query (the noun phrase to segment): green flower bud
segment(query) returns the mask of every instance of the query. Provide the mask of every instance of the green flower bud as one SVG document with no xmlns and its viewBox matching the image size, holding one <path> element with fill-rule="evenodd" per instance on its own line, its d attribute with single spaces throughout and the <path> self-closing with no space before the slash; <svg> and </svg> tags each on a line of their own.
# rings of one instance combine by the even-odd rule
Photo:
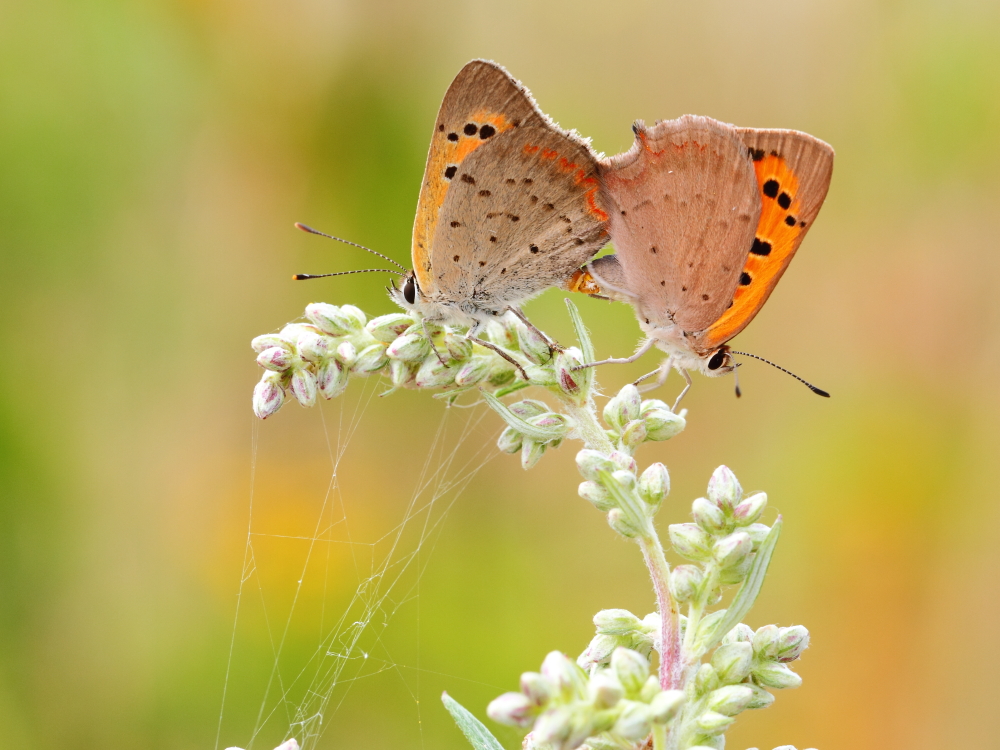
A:
<svg viewBox="0 0 1000 750">
<path fill-rule="evenodd" d="M 498 447 L 502 452 L 510 454 L 516 453 L 521 450 L 523 437 L 519 432 L 508 426 L 502 432 L 498 440 Z"/>
<path fill-rule="evenodd" d="M 300 356 L 309 361 L 315 363 L 320 361 L 328 356 L 330 346 L 333 340 L 327 336 L 317 333 L 306 333 L 299 337 L 297 345 Z"/>
<path fill-rule="evenodd" d="M 344 305 L 340 307 L 340 312 L 348 321 L 348 325 L 352 331 L 359 331 L 364 328 L 367 319 L 365 313 L 357 307 L 352 305 Z"/>
<path fill-rule="evenodd" d="M 721 568 L 732 568 L 741 564 L 753 551 L 753 545 L 749 536 L 744 532 L 736 532 L 717 541 L 714 546 L 713 555 Z"/>
<path fill-rule="evenodd" d="M 558 748 L 562 748 L 568 745 L 563 743 L 568 739 L 572 730 L 572 722 L 573 716 L 571 710 L 565 707 L 555 707 L 547 710 L 536 721 L 532 734 L 541 747 L 547 747 L 554 746 Z"/>
<path fill-rule="evenodd" d="M 536 330 L 521 323 L 514 326 L 518 345 L 523 354 L 533 363 L 537 365 L 542 365 L 550 361 L 552 357 L 548 341 Z"/>
<path fill-rule="evenodd" d="M 757 685 L 748 682 L 745 686 L 750 688 L 753 692 L 753 696 L 750 702 L 748 703 L 747 708 L 753 710 L 767 708 L 774 702 L 775 696 Z"/>
<path fill-rule="evenodd" d="M 265 334 L 254 338 L 251 342 L 251 346 L 256 352 L 260 353 L 267 349 L 276 347 L 285 349 L 291 351 L 293 347 L 290 341 L 277 334 Z"/>
<path fill-rule="evenodd" d="M 612 451 L 609 457 L 622 469 L 630 472 L 635 475 L 637 471 L 637 463 L 633 457 L 625 453 L 618 451 Z"/>
<path fill-rule="evenodd" d="M 661 691 L 658 675 L 653 674 L 648 677 L 641 690 L 638 697 L 642 702 L 650 703 Z"/>
<path fill-rule="evenodd" d="M 469 386 L 477 384 L 486 378 L 489 374 L 492 366 L 492 362 L 488 358 L 476 355 L 468 359 L 459 367 L 455 377 L 455 383 L 459 386 Z"/>
<path fill-rule="evenodd" d="M 658 409 L 648 412 L 644 417 L 648 441 L 665 441 L 679 434 L 686 426 L 686 420 L 681 415 L 673 413 L 667 409 Z"/>
<path fill-rule="evenodd" d="M 763 626 L 756 631 L 753 637 L 752 643 L 755 656 L 759 660 L 772 660 L 776 657 L 780 632 L 777 626 L 772 624 Z"/>
<path fill-rule="evenodd" d="M 674 549 L 678 554 L 687 559 L 696 562 L 704 562 L 710 559 L 712 555 L 712 538 L 694 523 L 685 523 L 683 524 L 673 524 L 668 527 L 669 538 Z"/>
<path fill-rule="evenodd" d="M 574 354 L 572 348 L 556 352 L 553 370 L 557 386 L 566 394 L 573 397 L 579 397 L 582 393 L 581 385 L 586 376 L 583 372 L 574 372 L 573 368 L 580 366 L 583 362 Z"/>
<path fill-rule="evenodd" d="M 637 486 L 638 493 L 645 502 L 653 506 L 657 506 L 668 496 L 670 489 L 670 478 L 666 467 L 661 463 L 657 462 L 652 464 L 643 472 L 638 481 Z"/>
<path fill-rule="evenodd" d="M 302 406 L 313 406 L 316 400 L 317 388 L 316 376 L 309 370 L 305 368 L 296 368 L 292 374 L 289 388 L 293 395 Z"/>
<path fill-rule="evenodd" d="M 725 530 L 727 523 L 725 515 L 719 507 L 705 498 L 697 498 L 692 505 L 692 514 L 696 522 L 702 529 L 710 534 L 716 534 Z"/>
<path fill-rule="evenodd" d="M 646 424 L 641 420 L 634 420 L 625 425 L 621 438 L 622 444 L 633 449 L 645 442 L 647 435 Z"/>
<path fill-rule="evenodd" d="M 343 341 L 336 347 L 335 354 L 336 359 L 349 368 L 357 360 L 357 351 L 355 346 L 349 341 Z"/>
<path fill-rule="evenodd" d="M 597 451 L 589 449 L 583 449 L 577 453 L 576 462 L 581 475 L 586 479 L 596 481 L 600 480 L 600 472 L 604 471 L 613 472 L 617 467 L 613 461 L 603 454 Z"/>
<path fill-rule="evenodd" d="M 430 345 L 426 337 L 421 333 L 410 333 L 399 337 L 392 342 L 387 349 L 387 356 L 391 359 L 406 362 L 416 362 L 424 359 L 430 350 Z"/>
<path fill-rule="evenodd" d="M 674 568 L 670 574 L 669 584 L 671 592 L 676 600 L 681 603 L 688 602 L 695 598 L 703 580 L 703 573 L 699 567 L 690 565 L 681 565 Z"/>
<path fill-rule="evenodd" d="M 268 370 L 278 372 L 283 372 L 288 369 L 300 359 L 288 349 L 283 347 L 270 347 L 262 351 L 258 356 L 256 360 L 259 365 Z"/>
<path fill-rule="evenodd" d="M 733 515 L 736 523 L 740 526 L 748 526 L 758 520 L 761 516 L 767 504 L 767 497 L 766 493 L 761 492 L 754 494 L 738 503 L 734 509 Z"/>
<path fill-rule="evenodd" d="M 735 719 L 720 713 L 709 710 L 698 717 L 696 723 L 699 728 L 706 733 L 718 735 L 724 733 L 735 721 Z"/>
<path fill-rule="evenodd" d="M 509 406 L 510 411 L 522 418 L 525 419 L 547 413 L 550 411 L 548 406 L 543 402 L 531 399 L 525 399 Z"/>
<path fill-rule="evenodd" d="M 615 507 L 608 511 L 607 518 L 610 527 L 618 533 L 627 538 L 633 538 L 639 534 L 639 530 L 628 520 L 623 511 L 619 508 Z"/>
<path fill-rule="evenodd" d="M 521 462 L 523 470 L 527 470 L 535 466 L 542 456 L 547 448 L 547 444 L 543 442 L 539 442 L 524 436 L 521 451 Z"/>
<path fill-rule="evenodd" d="M 783 664 L 770 663 L 754 668 L 752 675 L 754 682 L 761 686 L 776 689 L 798 688 L 802 682 L 802 678 L 788 667 Z"/>
<path fill-rule="evenodd" d="M 619 645 L 619 637 L 605 634 L 598 634 L 593 638 L 588 646 L 582 654 L 577 658 L 577 665 L 586 670 L 590 670 L 594 666 L 604 665 L 609 663 L 611 654 Z"/>
<path fill-rule="evenodd" d="M 749 643 L 752 642 L 754 631 L 744 623 L 740 623 L 727 633 L 722 640 L 722 644 L 745 642 Z"/>
<path fill-rule="evenodd" d="M 733 472 L 723 465 L 717 468 L 710 479 L 708 487 L 708 496 L 711 501 L 723 509 L 731 510 L 738 502 L 742 494 L 742 489 Z"/>
<path fill-rule="evenodd" d="M 331 399 L 341 394 L 346 389 L 349 379 L 349 374 L 346 368 L 342 368 L 336 360 L 327 359 L 320 365 L 317 376 L 317 384 L 320 391 L 326 399 Z"/>
<path fill-rule="evenodd" d="M 390 377 L 393 387 L 398 388 L 409 384 L 415 375 L 415 371 L 410 367 L 408 363 L 401 360 L 394 359 L 390 359 L 389 366 Z"/>
<path fill-rule="evenodd" d="M 720 682 L 718 676 L 713 667 L 709 664 L 702 664 L 695 675 L 694 686 L 695 693 L 698 697 L 704 695 L 720 687 Z"/>
<path fill-rule="evenodd" d="M 498 387 L 506 385 L 512 382 L 516 376 L 516 371 L 510 364 L 500 358 L 496 358 L 493 363 L 488 382 L 492 385 Z"/>
<path fill-rule="evenodd" d="M 659 724 L 665 724 L 674 718 L 686 700 L 683 690 L 665 690 L 656 695 L 650 703 L 650 718 L 652 722 Z"/>
<path fill-rule="evenodd" d="M 358 330 L 357 319 L 351 315 L 344 313 L 343 309 L 326 303 L 312 303 L 306 307 L 305 316 L 318 328 L 325 333 L 335 336 L 346 336 Z"/>
<path fill-rule="evenodd" d="M 711 710 L 727 716 L 734 716 L 746 709 L 753 697 L 754 693 L 749 687 L 741 685 L 727 685 L 712 692 L 708 697 L 707 706 Z"/>
<path fill-rule="evenodd" d="M 441 364 L 437 357 L 432 354 L 426 358 L 417 371 L 415 381 L 417 386 L 421 388 L 436 388 L 451 385 L 454 381 L 456 368 Z"/>
<path fill-rule="evenodd" d="M 612 734 L 632 742 L 637 742 L 644 739 L 650 733 L 650 710 L 647 705 L 639 702 L 627 701 L 625 706 L 611 730 Z"/>
<path fill-rule="evenodd" d="M 746 642 L 737 642 L 720 645 L 712 655 L 711 663 L 717 674 L 721 683 L 725 685 L 730 685 L 742 682 L 749 675 L 753 661 L 753 649 L 751 644 Z"/>
<path fill-rule="evenodd" d="M 641 404 L 641 399 L 637 388 L 631 384 L 622 388 L 619 393 L 608 401 L 603 411 L 604 421 L 618 432 L 622 431 L 627 423 L 639 419 Z"/>
<path fill-rule="evenodd" d="M 502 695 L 490 702 L 487 708 L 487 714 L 490 718 L 499 723 L 516 726 L 527 726 L 531 724 L 534 717 L 534 711 L 535 707 L 527 697 L 520 693 L 509 692 Z"/>
<path fill-rule="evenodd" d="M 627 610 L 621 609 L 607 609 L 599 612 L 594 616 L 593 621 L 598 633 L 614 635 L 623 635 L 632 631 L 642 628 L 642 621 L 636 616 Z"/>
<path fill-rule="evenodd" d="M 615 676 L 607 671 L 597 673 L 591 677 L 588 686 L 588 695 L 591 702 L 597 709 L 604 709 L 613 707 L 623 698 L 624 691 L 622 686 Z"/>
<path fill-rule="evenodd" d="M 259 419 L 265 419 L 278 411 L 284 402 L 285 393 L 281 383 L 282 379 L 280 372 L 267 371 L 255 387 L 252 402 L 254 413 Z"/>
<path fill-rule="evenodd" d="M 414 320 L 409 315 L 394 313 L 377 317 L 368 322 L 365 327 L 368 333 L 379 342 L 390 345 L 396 338 L 404 333 L 409 327 L 414 325 Z"/>
<path fill-rule="evenodd" d="M 541 669 L 541 673 L 564 697 L 569 698 L 575 697 L 582 698 L 586 691 L 586 676 L 576 664 L 562 653 L 557 651 L 552 651 L 544 658 Z"/>
<path fill-rule="evenodd" d="M 766 525 L 758 523 L 753 523 L 745 528 L 744 531 L 749 535 L 754 546 L 755 551 L 758 547 L 764 541 L 771 529 Z"/>
<path fill-rule="evenodd" d="M 526 419 L 530 424 L 534 426 L 542 429 L 551 434 L 547 441 L 559 440 L 565 437 L 568 433 L 570 429 L 570 424 L 568 418 L 561 414 L 553 412 L 548 412 Z"/>
<path fill-rule="evenodd" d="M 520 683 L 521 692 L 536 706 L 544 706 L 552 697 L 555 691 L 554 687 L 550 683 L 544 676 L 538 673 L 530 672 L 526 672 L 521 674 Z"/>
<path fill-rule="evenodd" d="M 634 473 L 626 470 L 619 469 L 610 474 L 613 480 L 626 491 L 631 491 L 636 487 L 637 481 Z"/>
<path fill-rule="evenodd" d="M 444 346 L 452 360 L 462 361 L 467 359 L 472 356 L 473 348 L 473 343 L 465 336 L 448 331 L 444 337 Z"/>
<path fill-rule="evenodd" d="M 606 488 L 598 482 L 588 480 L 580 484 L 578 488 L 578 492 L 581 497 L 591 503 L 599 510 L 603 512 L 608 511 L 616 506 L 614 499 Z"/>
<path fill-rule="evenodd" d="M 775 642 L 775 658 L 778 662 L 785 663 L 797 660 L 808 646 L 810 637 L 807 629 L 803 626 L 793 626 L 780 628 L 778 637 Z"/>
<path fill-rule="evenodd" d="M 363 375 L 381 370 L 388 362 L 386 354 L 386 348 L 381 344 L 372 344 L 359 352 L 353 366 L 352 371 L 358 374 Z"/>
<path fill-rule="evenodd" d="M 755 555 L 752 553 L 742 559 L 737 565 L 722 569 L 719 576 L 719 583 L 723 585 L 735 585 L 741 583 L 749 572 L 752 566 Z"/>
</svg>

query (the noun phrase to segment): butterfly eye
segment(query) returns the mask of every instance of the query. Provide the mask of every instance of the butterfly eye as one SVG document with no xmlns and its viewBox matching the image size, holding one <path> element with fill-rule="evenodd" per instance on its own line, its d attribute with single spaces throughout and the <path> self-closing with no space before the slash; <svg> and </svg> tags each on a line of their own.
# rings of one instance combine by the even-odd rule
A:
<svg viewBox="0 0 1000 750">
<path fill-rule="evenodd" d="M 402 290 L 403 296 L 406 302 L 410 304 L 414 304 L 416 295 L 416 285 L 414 277 L 411 275 L 405 279 Z"/>
<path fill-rule="evenodd" d="M 709 370 L 713 371 L 718 369 L 724 365 L 727 359 L 727 351 L 724 349 L 719 349 L 711 358 L 708 363 L 707 366 Z"/>
</svg>

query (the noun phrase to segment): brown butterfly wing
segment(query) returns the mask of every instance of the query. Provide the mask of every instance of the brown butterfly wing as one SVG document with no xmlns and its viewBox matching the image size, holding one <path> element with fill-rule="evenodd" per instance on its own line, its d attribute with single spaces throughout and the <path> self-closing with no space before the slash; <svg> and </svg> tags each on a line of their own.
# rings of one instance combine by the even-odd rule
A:
<svg viewBox="0 0 1000 750">
<path fill-rule="evenodd" d="M 471 299 L 476 308 L 497 312 L 524 301 L 548 287 L 563 284 L 606 243 L 607 214 L 600 191 L 596 160 L 586 143 L 539 118 L 497 134 L 460 163 L 443 202 L 432 243 L 431 265 L 439 302 L 455 303 Z"/>
<path fill-rule="evenodd" d="M 762 208 L 754 240 L 740 276 L 740 283 L 734 294 L 732 306 L 702 334 L 695 339 L 697 349 L 702 352 L 712 351 L 739 333 L 755 316 L 767 299 L 790 262 L 819 211 L 825 198 L 831 178 L 834 152 L 829 145 L 807 134 L 795 131 L 739 129 L 739 133 L 750 153 L 762 199 Z"/>
<path fill-rule="evenodd" d="M 635 125 L 636 141 L 631 150 L 601 163 L 602 181 L 613 203 L 609 231 L 624 273 L 626 288 L 634 294 L 638 313 L 657 326 L 677 325 L 684 331 L 702 331 L 719 318 L 731 301 L 757 225 L 762 204 L 751 160 L 734 127 L 703 117 L 687 115 L 676 120 L 662 121 L 648 129 L 640 122 Z"/>
</svg>

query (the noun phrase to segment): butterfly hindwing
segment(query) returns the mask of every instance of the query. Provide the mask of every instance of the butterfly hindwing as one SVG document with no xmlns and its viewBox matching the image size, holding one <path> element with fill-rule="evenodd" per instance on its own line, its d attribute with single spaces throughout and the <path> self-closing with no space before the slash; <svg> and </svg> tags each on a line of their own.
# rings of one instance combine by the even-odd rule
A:
<svg viewBox="0 0 1000 750">
<path fill-rule="evenodd" d="M 696 337 L 696 347 L 703 352 L 712 351 L 739 333 L 755 316 L 767 299 L 790 262 L 819 211 L 825 198 L 831 178 L 834 152 L 829 145 L 805 133 L 783 130 L 737 129 L 752 159 L 762 204 L 759 222 L 730 307 L 703 333 Z"/>
</svg>

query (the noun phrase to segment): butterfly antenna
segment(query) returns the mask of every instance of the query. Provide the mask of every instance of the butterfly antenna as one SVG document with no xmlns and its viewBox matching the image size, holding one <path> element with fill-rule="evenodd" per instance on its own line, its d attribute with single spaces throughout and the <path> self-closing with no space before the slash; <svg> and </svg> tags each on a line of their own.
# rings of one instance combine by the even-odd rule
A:
<svg viewBox="0 0 1000 750">
<path fill-rule="evenodd" d="M 293 275 L 293 280 L 305 280 L 328 277 L 359 273 L 376 272 L 389 273 L 401 276 L 405 275 L 398 271 L 390 269 L 361 269 L 359 270 L 354 270 L 322 274 L 297 274 Z"/>
<path fill-rule="evenodd" d="M 732 354 L 750 357 L 766 363 L 787 374 L 805 385 L 813 392 L 823 397 L 830 398 L 829 393 L 815 386 L 788 370 L 762 357 L 748 353 L 730 350 Z"/>
<path fill-rule="evenodd" d="M 296 222 L 295 227 L 305 232 L 314 234 L 334 240 L 362 249 L 379 257 L 395 265 L 404 271 L 407 271 L 406 267 L 400 264 L 387 256 L 362 245 L 328 234 L 310 227 L 301 223 Z"/>
</svg>

